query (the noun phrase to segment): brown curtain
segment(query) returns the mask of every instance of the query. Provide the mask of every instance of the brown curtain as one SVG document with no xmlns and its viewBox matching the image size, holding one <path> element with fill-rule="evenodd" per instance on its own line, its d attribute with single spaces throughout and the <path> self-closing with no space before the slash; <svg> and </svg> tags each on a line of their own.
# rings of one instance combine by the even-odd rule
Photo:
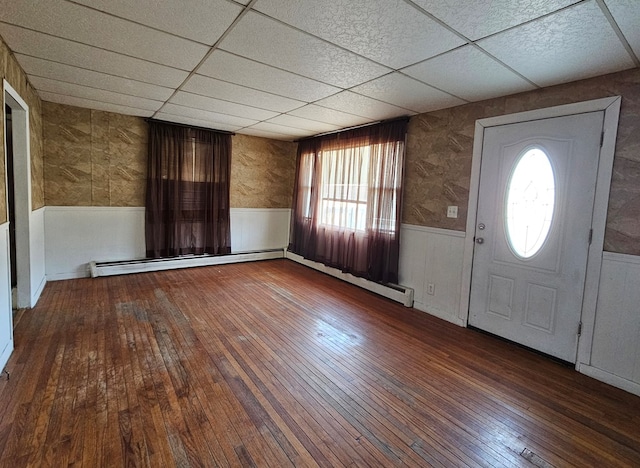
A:
<svg viewBox="0 0 640 468">
<path fill-rule="evenodd" d="M 231 150 L 231 135 L 212 131 L 172 125 L 161 122 L 149 121 L 149 145 L 146 199 L 146 253 L 148 258 L 169 257 L 192 254 L 230 254 L 229 185 Z"/>
<path fill-rule="evenodd" d="M 376 282 L 398 283 L 399 236 L 405 140 L 407 119 L 403 119 L 305 140 L 299 142 L 289 250 L 306 258 Z"/>
</svg>

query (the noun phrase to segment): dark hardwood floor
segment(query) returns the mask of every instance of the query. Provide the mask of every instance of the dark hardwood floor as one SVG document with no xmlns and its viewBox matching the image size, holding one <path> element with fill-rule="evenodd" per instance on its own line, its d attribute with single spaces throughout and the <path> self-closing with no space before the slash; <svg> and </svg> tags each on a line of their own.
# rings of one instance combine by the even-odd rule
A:
<svg viewBox="0 0 640 468">
<path fill-rule="evenodd" d="M 114 277 L 48 283 L 37 307 L 16 315 L 14 353 L 7 366 L 11 380 L 0 380 L 0 466 L 82 466 L 88 467 L 149 466 L 433 466 L 640 466 L 640 398 L 593 380 L 549 359 L 476 331 L 460 328 L 379 297 L 286 260 L 273 261 Z"/>
</svg>

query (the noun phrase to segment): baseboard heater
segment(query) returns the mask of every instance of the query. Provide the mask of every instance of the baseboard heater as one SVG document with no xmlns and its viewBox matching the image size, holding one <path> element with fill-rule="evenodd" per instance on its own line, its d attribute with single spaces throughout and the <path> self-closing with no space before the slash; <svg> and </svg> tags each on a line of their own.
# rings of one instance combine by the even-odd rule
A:
<svg viewBox="0 0 640 468">
<path fill-rule="evenodd" d="M 325 265 L 321 263 L 309 260 L 301 256 L 286 250 L 285 253 L 286 258 L 314 269 L 380 295 L 400 303 L 407 307 L 413 307 L 414 289 L 399 285 L 386 284 L 386 285 L 367 280 Z"/>
<path fill-rule="evenodd" d="M 143 259 L 127 261 L 103 262 L 90 262 L 89 266 L 90 268 L 91 277 L 110 276 L 185 268 L 216 265 L 282 258 L 286 257 L 284 249 L 274 249 L 272 250 L 265 250 L 248 252 L 236 253 L 225 255 L 198 255 L 159 259 Z"/>
</svg>

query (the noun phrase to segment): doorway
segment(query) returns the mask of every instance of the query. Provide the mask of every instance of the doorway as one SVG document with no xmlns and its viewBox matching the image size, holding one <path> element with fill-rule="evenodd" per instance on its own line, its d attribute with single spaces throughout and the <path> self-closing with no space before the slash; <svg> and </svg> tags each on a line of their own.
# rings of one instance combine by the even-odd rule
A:
<svg viewBox="0 0 640 468">
<path fill-rule="evenodd" d="M 15 260 L 15 276 L 12 265 L 8 265 L 11 273 L 11 284 L 15 284 L 17 296 L 12 303 L 12 307 L 23 308 L 32 306 L 31 263 L 30 229 L 31 223 L 31 177 L 29 141 L 29 108 L 27 104 L 5 79 L 4 82 L 4 103 L 5 115 L 10 114 L 11 130 L 7 132 L 8 125 L 5 125 L 5 158 L 7 197 L 9 228 L 12 232 L 14 228 L 13 242 L 9 231 L 7 242 L 7 254 L 10 258 L 12 264 Z M 12 183 L 13 189 L 9 188 Z"/>
<path fill-rule="evenodd" d="M 14 309 L 17 307 L 17 263 L 16 240 L 15 215 L 15 192 L 13 154 L 13 136 L 12 112 L 11 107 L 5 104 L 5 132 L 6 150 L 7 198 L 7 206 L 9 226 L 9 245 L 10 267 L 10 272 L 12 295 L 12 305 Z"/>
<path fill-rule="evenodd" d="M 518 327 L 525 327 L 530 340 L 526 345 L 538 349 L 542 340 L 532 335 L 549 335 L 551 330 L 557 330 L 558 324 L 560 291 L 556 288 L 559 278 L 550 286 L 537 278 L 521 278 L 519 269 L 531 273 L 537 270 L 563 270 L 551 263 L 563 243 L 567 228 L 556 220 L 564 220 L 575 207 L 563 190 L 570 186 L 574 171 L 554 166 L 555 157 L 548 154 L 557 150 L 546 146 L 549 141 L 540 141 L 531 136 L 522 135 L 498 148 L 503 156 L 497 158 L 498 166 L 495 183 L 501 183 L 501 188 L 493 187 L 493 212 L 488 222 L 479 218 L 487 216 L 482 212 L 481 193 L 481 173 L 490 171 L 484 164 L 485 139 L 492 137 L 493 128 L 513 129 L 512 124 L 527 123 L 520 128 L 528 129 L 536 122 L 553 122 L 556 117 L 576 116 L 580 114 L 595 114 L 600 130 L 595 131 L 598 156 L 594 175 L 593 168 L 586 170 L 584 182 L 591 185 L 589 224 L 585 233 L 587 245 L 586 256 L 582 253 L 582 260 L 571 260 L 577 265 L 583 262 L 585 266 L 582 280 L 569 275 L 569 282 L 581 291 L 578 320 L 572 314 L 572 339 L 563 351 L 558 352 L 543 348 L 544 352 L 554 355 L 563 353 L 561 359 L 580 364 L 590 362 L 608 202 L 621 98 L 611 97 L 590 101 L 478 120 L 476 126 L 463 261 L 460 318 L 463 322 L 473 325 L 485 319 L 482 315 L 492 315 L 489 320 L 504 321 L 510 316 Z M 524 158 L 546 162 L 547 171 L 552 174 L 553 185 L 559 192 L 553 196 L 555 213 L 548 211 L 546 217 L 543 210 L 537 232 L 539 242 L 521 244 L 517 237 L 518 223 L 505 218 L 510 195 L 517 192 L 518 183 L 511 181 L 529 173 Z M 484 279 L 474 279 L 472 300 L 472 275 L 480 276 L 484 267 L 482 258 L 476 259 L 476 252 L 492 265 L 498 265 L 498 270 L 484 270 Z M 572 139 L 556 135 L 546 135 L 557 143 Z M 511 263 L 515 265 L 511 279 L 501 268 L 509 268 Z M 556 259 L 556 264 L 564 264 L 564 259 Z M 506 336 L 510 339 L 521 341 L 520 337 Z M 496 212 L 501 215 L 496 221 Z"/>
<path fill-rule="evenodd" d="M 491 127 L 485 131 L 478 202 L 469 315 L 469 325 L 575 364 L 585 281 L 604 111 Z"/>
</svg>

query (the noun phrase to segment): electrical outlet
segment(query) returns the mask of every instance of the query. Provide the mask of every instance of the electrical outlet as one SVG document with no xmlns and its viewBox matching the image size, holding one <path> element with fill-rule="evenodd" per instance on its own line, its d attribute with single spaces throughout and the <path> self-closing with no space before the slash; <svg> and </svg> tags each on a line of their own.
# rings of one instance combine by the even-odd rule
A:
<svg viewBox="0 0 640 468">
<path fill-rule="evenodd" d="M 457 218 L 458 216 L 458 206 L 448 206 L 447 213 L 447 217 L 450 218 Z"/>
<path fill-rule="evenodd" d="M 433 283 L 429 283 L 427 287 L 427 294 L 432 295 L 436 294 L 435 293 L 435 286 Z"/>
</svg>

